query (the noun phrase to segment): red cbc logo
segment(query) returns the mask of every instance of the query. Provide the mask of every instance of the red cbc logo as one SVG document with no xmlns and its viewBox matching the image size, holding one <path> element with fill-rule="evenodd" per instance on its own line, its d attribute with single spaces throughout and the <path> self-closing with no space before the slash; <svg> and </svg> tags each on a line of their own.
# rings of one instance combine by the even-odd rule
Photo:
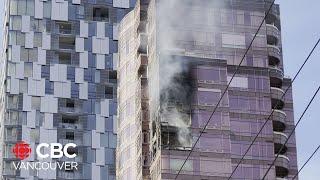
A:
<svg viewBox="0 0 320 180">
<path fill-rule="evenodd" d="M 25 159 L 29 157 L 31 153 L 31 149 L 29 144 L 23 141 L 21 141 L 16 144 L 15 145 L 12 150 L 16 157 L 17 158 L 19 158 L 21 160 Z"/>
</svg>

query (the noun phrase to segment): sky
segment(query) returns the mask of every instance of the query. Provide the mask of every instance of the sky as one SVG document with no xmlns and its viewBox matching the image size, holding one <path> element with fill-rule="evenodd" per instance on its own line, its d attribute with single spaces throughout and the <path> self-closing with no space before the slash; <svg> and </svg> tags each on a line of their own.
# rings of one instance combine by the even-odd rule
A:
<svg viewBox="0 0 320 180">
<path fill-rule="evenodd" d="M 276 3 L 280 4 L 282 29 L 282 38 L 285 72 L 284 73 L 292 78 L 320 36 L 320 13 L 319 9 L 320 5 L 320 0 L 277 0 Z M 320 94 L 319 94 L 296 130 L 298 157 L 299 168 L 304 163 L 320 143 L 320 119 L 319 121 Z M 320 75 L 316 73 L 320 66 L 320 46 L 319 46 L 305 67 L 301 74 L 293 84 L 293 92 L 295 116 L 295 121 L 297 121 L 315 91 L 320 84 Z M 302 180 L 313 180 L 320 176 L 320 152 L 318 152 L 300 174 L 299 179 Z M 0 37 L 2 37 L 4 0 L 0 0 Z M 2 46 L 2 38 L 0 38 L 0 46 Z"/>
<path fill-rule="evenodd" d="M 282 39 L 284 60 L 285 74 L 293 77 L 317 41 L 320 37 L 320 13 L 319 9 L 320 5 L 320 0 L 277 0 L 276 2 L 281 5 L 280 6 L 282 29 Z M 297 145 L 299 168 L 304 163 L 320 143 L 320 120 L 319 122 L 320 93 L 300 123 L 296 130 Z M 320 74 L 317 74 L 320 66 L 320 44 L 302 72 L 293 85 L 293 92 L 295 116 L 295 121 L 297 121 L 313 94 L 320 84 Z M 319 151 L 303 170 L 300 174 L 300 180 L 312 180 L 320 178 L 320 153 Z"/>
</svg>

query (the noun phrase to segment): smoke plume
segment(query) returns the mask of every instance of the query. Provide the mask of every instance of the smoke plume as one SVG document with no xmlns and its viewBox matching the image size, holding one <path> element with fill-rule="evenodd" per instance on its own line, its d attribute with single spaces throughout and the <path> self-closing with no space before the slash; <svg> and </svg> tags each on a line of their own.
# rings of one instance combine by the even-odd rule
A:
<svg viewBox="0 0 320 180">
<path fill-rule="evenodd" d="M 209 26 L 213 26 L 214 22 L 214 17 L 213 7 L 217 5 L 221 6 L 221 1 L 209 0 L 203 0 L 199 1 L 191 0 L 156 0 L 157 11 L 156 13 L 157 31 L 156 35 L 157 43 L 157 47 L 159 51 L 159 62 L 160 96 L 160 118 L 162 122 L 166 122 L 170 125 L 178 128 L 179 143 L 184 147 L 190 147 L 192 142 L 190 130 L 191 118 L 190 116 L 192 96 L 191 71 L 190 63 L 189 63 L 182 57 L 191 51 L 191 50 L 185 47 L 192 45 L 201 44 L 210 44 L 214 43 L 214 33 L 204 29 Z M 171 55 L 178 55 L 176 56 L 169 56 Z"/>
</svg>

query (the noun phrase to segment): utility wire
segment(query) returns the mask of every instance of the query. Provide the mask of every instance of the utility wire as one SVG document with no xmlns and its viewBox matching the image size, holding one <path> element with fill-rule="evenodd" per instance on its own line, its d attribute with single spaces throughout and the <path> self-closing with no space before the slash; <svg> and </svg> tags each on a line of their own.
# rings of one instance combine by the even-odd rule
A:
<svg viewBox="0 0 320 180">
<path fill-rule="evenodd" d="M 282 96 L 277 102 L 275 106 L 276 107 L 280 104 L 281 100 L 285 97 L 286 94 L 292 86 L 293 83 L 296 79 L 304 67 L 305 65 L 308 61 L 316 48 L 319 44 L 320 40 L 320 38 L 319 38 L 316 43 L 313 47 L 312 49 L 303 63 L 300 67 L 298 71 L 295 75 L 290 84 L 287 88 Z M 235 172 L 236 170 L 239 166 L 246 155 L 249 151 L 251 147 L 254 143 L 258 137 L 258 136 L 262 131 L 265 126 L 272 116 L 275 110 L 276 109 L 272 109 L 272 110 L 271 114 L 270 114 L 265 122 L 262 126 L 261 128 L 251 143 L 242 157 L 235 168 L 232 172 L 228 179 L 229 180 L 230 180 L 232 176 Z"/>
<path fill-rule="evenodd" d="M 320 148 L 320 144 L 308 159 L 299 170 L 292 179 L 293 180 L 295 179 L 302 170 L 308 163 L 313 157 Z"/>
<path fill-rule="evenodd" d="M 177 179 L 187 161 L 194 150 L 195 147 L 201 137 L 208 125 L 210 121 L 218 107 L 227 91 L 232 81 L 239 70 L 241 66 L 241 65 L 250 49 L 261 28 L 263 25 L 273 6 L 275 2 L 275 0 L 273 0 L 270 6 L 261 23 L 253 38 L 245 52 L 240 62 L 232 76 L 226 88 L 222 94 L 218 102 L 210 116 L 205 125 L 202 129 L 199 135 L 187 156 L 177 174 L 175 177 L 175 179 Z"/>
<path fill-rule="evenodd" d="M 307 106 L 304 110 L 297 123 L 292 130 L 289 135 L 284 144 L 283 143 L 280 149 L 277 153 L 277 155 L 274 159 L 272 163 L 267 170 L 262 179 L 263 180 L 264 180 L 270 170 L 276 161 L 276 160 L 280 155 L 280 153 L 283 149 L 288 141 L 295 131 L 295 130 L 301 121 L 303 117 L 309 108 L 313 101 L 317 95 L 320 89 L 320 84 L 317 90 L 314 94 L 310 101 L 309 102 Z"/>
</svg>

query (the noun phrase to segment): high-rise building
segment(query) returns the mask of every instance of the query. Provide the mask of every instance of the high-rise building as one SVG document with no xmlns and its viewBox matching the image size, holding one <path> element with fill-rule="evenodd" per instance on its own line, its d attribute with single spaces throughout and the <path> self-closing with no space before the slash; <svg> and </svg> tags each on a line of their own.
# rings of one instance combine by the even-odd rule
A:
<svg viewBox="0 0 320 180">
<path fill-rule="evenodd" d="M 1 69 L 0 104 L 1 118 L 1 179 L 115 179 L 116 118 L 117 98 L 116 88 L 117 84 L 118 34 L 118 26 L 120 21 L 135 5 L 135 0 L 7 0 L 5 14 L 4 51 L 0 61 Z M 79 163 L 78 170 L 62 170 L 17 169 L 12 165 L 21 161 L 14 154 L 12 149 L 20 140 L 30 145 L 31 153 L 23 162 L 62 161 L 73 161 Z M 36 156 L 36 147 L 41 143 L 60 143 L 64 145 L 68 143 L 75 143 L 78 147 L 67 150 L 78 155 L 71 160 L 65 157 L 58 159 L 42 159 Z"/>
<path fill-rule="evenodd" d="M 200 179 L 227 179 L 230 175 L 270 114 L 274 110 L 273 114 L 263 130 L 233 175 L 233 179 L 253 180 L 262 178 L 276 155 L 280 154 L 266 179 L 290 179 L 297 171 L 296 147 L 294 135 L 280 152 L 280 150 L 294 126 L 292 92 L 291 88 L 283 99 L 284 91 L 291 83 L 291 79 L 284 76 L 281 37 L 281 31 L 279 5 L 273 5 L 265 21 L 263 21 L 271 4 L 271 0 L 167 0 L 139 0 L 132 11 L 126 15 L 119 25 L 118 101 L 118 135 L 116 172 L 118 180 L 133 179 L 174 179 L 191 148 L 214 109 L 217 107 L 204 133 L 183 168 L 178 178 L 183 180 Z M 262 26 L 246 56 L 220 103 L 218 101 L 250 44 L 262 21 Z"/>
</svg>

